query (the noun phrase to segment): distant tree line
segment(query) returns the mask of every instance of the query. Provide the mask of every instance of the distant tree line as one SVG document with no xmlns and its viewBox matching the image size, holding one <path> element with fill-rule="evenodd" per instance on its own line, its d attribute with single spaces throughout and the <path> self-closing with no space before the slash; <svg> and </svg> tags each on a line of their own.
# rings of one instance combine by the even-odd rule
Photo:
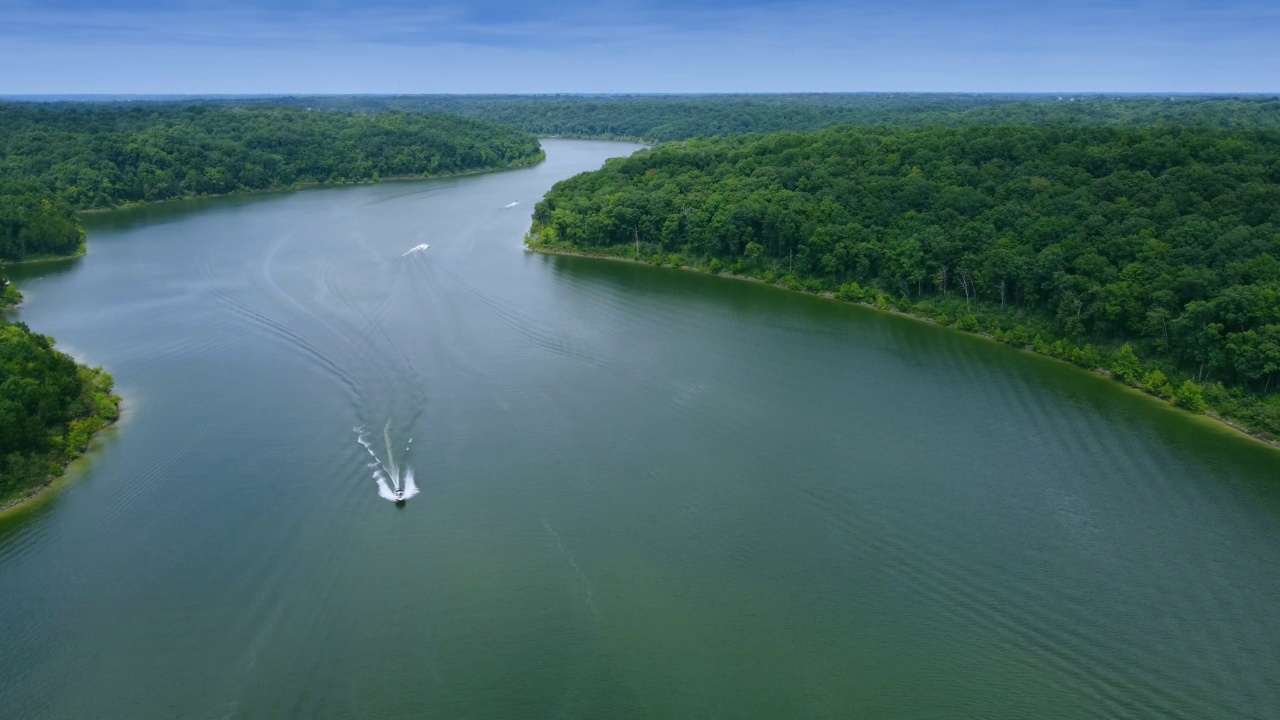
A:
<svg viewBox="0 0 1280 720">
<path fill-rule="evenodd" d="M 0 321 L 0 507 L 26 496 L 60 473 L 65 464 L 85 450 L 94 433 L 117 418 L 120 399 L 112 393 L 112 377 L 98 368 L 81 367 L 70 357 L 54 349 L 52 338 L 32 333 L 25 324 Z"/>
<path fill-rule="evenodd" d="M 544 157 L 536 138 L 526 132 L 473 119 L 416 113 L 325 113 L 296 108 L 238 108 L 201 105 L 0 103 L 0 259 L 14 260 L 41 255 L 66 255 L 78 251 L 84 239 L 73 211 L 184 197 L 295 186 L 300 184 L 369 181 L 395 177 L 417 177 L 530 164 Z"/>
<path fill-rule="evenodd" d="M 536 207 L 530 241 L 536 247 L 628 256 L 750 275 L 787 286 L 905 310 L 1092 367 L 1106 367 L 1122 380 L 1200 411 L 1207 404 L 1260 430 L 1280 436 L 1280 131 L 1068 126 L 1035 127 L 979 126 L 954 128 L 837 128 L 808 134 L 784 133 L 663 144 L 558 184 Z"/>
<path fill-rule="evenodd" d="M 0 179 L 38 184 L 79 209 L 190 196 L 284 187 L 302 183 L 358 181 L 387 177 L 438 175 L 526 163 L 541 157 L 537 139 L 522 131 L 454 116 L 393 112 L 378 114 L 319 113 L 293 108 L 222 108 L 205 106 L 83 105 L 64 107 L 29 104 L 0 104 Z"/>
<path fill-rule="evenodd" d="M 1218 128 L 1280 128 L 1280 96 L 1041 95 L 876 93 L 870 94 L 592 95 L 522 95 L 303 96 L 214 101 L 233 105 L 283 105 L 344 112 L 422 111 L 450 113 L 508 125 L 546 136 L 637 140 L 656 142 L 703 137 L 784 131 L 811 131 L 847 124 L 867 126 L 986 125 L 1188 126 Z"/>
</svg>

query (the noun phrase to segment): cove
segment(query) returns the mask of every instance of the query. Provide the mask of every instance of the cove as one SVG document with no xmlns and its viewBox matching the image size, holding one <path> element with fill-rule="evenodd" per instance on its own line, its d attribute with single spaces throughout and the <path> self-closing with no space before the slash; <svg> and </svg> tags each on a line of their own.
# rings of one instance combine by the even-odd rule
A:
<svg viewBox="0 0 1280 720">
<path fill-rule="evenodd" d="M 16 317 L 58 339 L 60 348 L 111 371 L 126 402 L 123 422 L 44 503 L 0 523 L 0 709 L 12 717 L 249 718 L 464 717 L 1268 717 L 1280 704 L 1280 567 L 1280 458 L 1275 451 L 1071 367 L 916 321 L 765 286 L 668 269 L 523 252 L 532 206 L 553 183 L 639 147 L 623 143 L 545 140 L 546 164 L 492 175 L 171 203 L 88 217 L 89 255 L 79 261 L 13 269 L 28 300 Z M 391 422 L 423 491 L 402 510 L 379 499 L 354 428 Z"/>
</svg>

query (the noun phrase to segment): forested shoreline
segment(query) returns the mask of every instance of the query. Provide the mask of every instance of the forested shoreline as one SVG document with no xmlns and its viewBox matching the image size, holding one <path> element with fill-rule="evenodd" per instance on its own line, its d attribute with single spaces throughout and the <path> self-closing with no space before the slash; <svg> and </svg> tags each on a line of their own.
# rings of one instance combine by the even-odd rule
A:
<svg viewBox="0 0 1280 720">
<path fill-rule="evenodd" d="M 0 320 L 0 509 L 33 495 L 62 472 L 65 465 L 85 450 L 94 434 L 118 419 L 120 398 L 113 394 L 113 379 L 100 368 L 88 368 L 54 348 L 52 338 L 34 333 L 24 324 Z"/>
<path fill-rule="evenodd" d="M 16 261 L 47 256 L 66 256 L 83 252 L 84 235 L 75 211 L 188 197 L 285 188 L 309 184 L 379 181 L 390 177 L 426 177 L 527 165 L 545 157 L 535 136 L 520 130 L 455 116 L 394 112 L 377 114 L 316 112 L 295 108 L 235 108 L 204 105 L 0 103 L 0 260 Z"/>
<path fill-rule="evenodd" d="M 1280 436 L 1280 132 L 1270 130 L 993 126 L 989 127 L 855 128 L 687 141 L 661 145 L 558 184 L 535 209 L 529 244 L 534 248 L 619 256 L 740 274 L 789 287 L 908 312 L 1092 368 L 1104 368 L 1120 381 L 1174 401 L 1193 411 L 1213 410 L 1264 437 Z"/>
<path fill-rule="evenodd" d="M 545 157 L 536 138 L 526 132 L 466 118 L 393 112 L 376 115 L 314 112 L 290 108 L 233 108 L 200 106 L 60 106 L 0 103 L 0 311 L 14 307 L 22 297 L 4 275 L 4 263 L 83 254 L 85 237 L 77 212 L 179 198 L 293 187 L 306 184 L 378 181 L 384 178 L 437 176 L 534 164 Z M 46 485 L 87 447 L 93 434 L 117 418 L 119 398 L 112 393 L 112 378 L 100 369 L 82 366 L 53 347 L 53 339 L 31 332 L 27 325 L 0 320 L 0 508 L 22 500 Z"/>
</svg>

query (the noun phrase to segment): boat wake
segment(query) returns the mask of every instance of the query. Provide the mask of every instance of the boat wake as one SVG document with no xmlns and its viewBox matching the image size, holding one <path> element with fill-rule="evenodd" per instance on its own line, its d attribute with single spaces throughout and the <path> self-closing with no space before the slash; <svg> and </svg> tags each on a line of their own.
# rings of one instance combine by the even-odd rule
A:
<svg viewBox="0 0 1280 720">
<path fill-rule="evenodd" d="M 403 468 L 397 463 L 391 438 L 391 423 L 389 419 L 384 428 L 383 437 L 386 450 L 386 460 L 381 459 L 375 450 L 363 425 L 352 429 L 357 433 L 358 441 L 374 460 L 368 466 L 372 471 L 372 477 L 377 484 L 379 497 L 400 504 L 417 495 L 419 491 L 414 479 L 413 469 L 405 464 Z M 408 453 L 412 446 L 412 438 L 409 438 L 400 461 L 407 459 Z"/>
</svg>

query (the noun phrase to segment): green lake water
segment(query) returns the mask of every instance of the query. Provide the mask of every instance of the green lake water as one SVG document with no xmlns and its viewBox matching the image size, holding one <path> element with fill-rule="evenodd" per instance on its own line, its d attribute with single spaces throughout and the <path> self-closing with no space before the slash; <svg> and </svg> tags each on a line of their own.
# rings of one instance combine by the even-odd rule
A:
<svg viewBox="0 0 1280 720">
<path fill-rule="evenodd" d="M 29 301 L 16 315 L 80 359 L 109 368 L 126 400 L 124 419 L 47 499 L 0 519 L 0 716 L 8 718 L 375 718 L 1280 718 L 1280 452 L 1066 365 L 909 319 L 746 282 L 645 266 L 525 253 L 521 243 L 533 205 L 553 183 L 637 148 L 623 143 L 548 140 L 546 164 L 492 175 L 175 203 L 88 217 L 89 255 L 81 260 L 15 272 Z M 414 467 L 422 493 L 402 508 L 380 499 L 355 428 L 364 427 L 377 447 L 388 420 L 400 463 Z"/>
</svg>

